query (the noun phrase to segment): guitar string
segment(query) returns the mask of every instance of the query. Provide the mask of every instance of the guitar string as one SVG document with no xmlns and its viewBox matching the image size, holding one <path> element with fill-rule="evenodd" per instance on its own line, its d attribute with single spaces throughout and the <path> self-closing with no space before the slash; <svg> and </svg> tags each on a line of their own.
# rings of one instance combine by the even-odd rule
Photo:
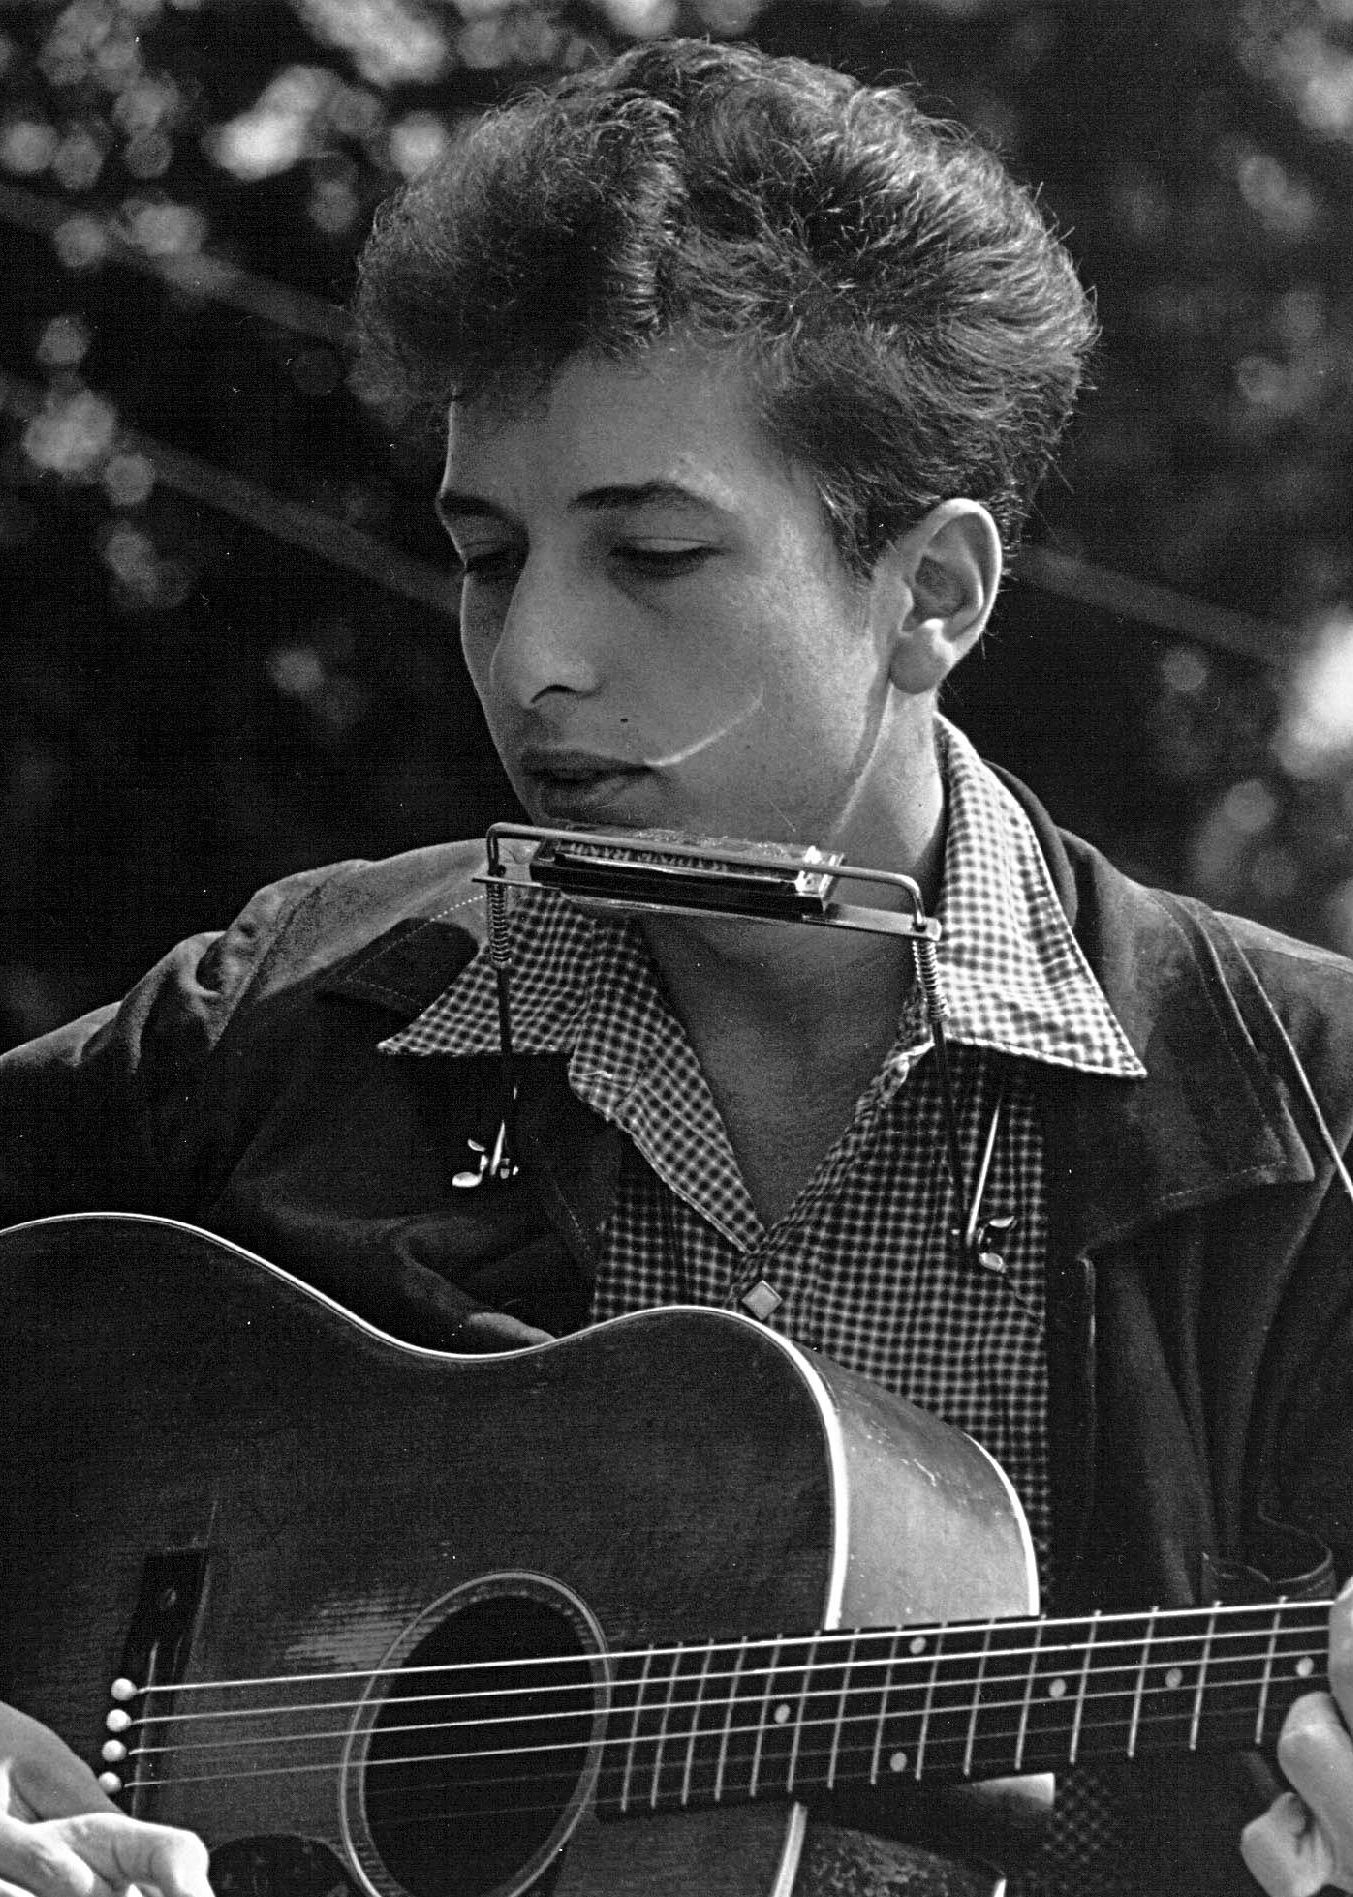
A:
<svg viewBox="0 0 1353 1897">
<path fill-rule="evenodd" d="M 342 1761 L 333 1760 L 231 1773 L 222 1773 L 167 1780 L 138 1780 L 127 1784 L 127 1792 L 163 1790 L 176 1791 L 185 1786 L 247 1783 L 259 1780 L 309 1776 L 332 1773 Z M 676 1769 L 673 1760 L 683 1759 L 690 1746 L 704 1741 L 705 1755 L 698 1763 L 708 1766 L 710 1751 L 724 1746 L 721 1730 L 686 1729 L 640 1738 L 639 1745 L 659 1748 L 651 1766 L 653 1782 L 659 1786 L 664 1772 Z M 491 1751 L 477 1754 L 450 1754 L 418 1755 L 402 1760 L 368 1762 L 363 1771 L 364 1781 L 380 1762 L 392 1766 L 426 1766 L 518 1758 L 536 1759 L 537 1753 L 528 1751 L 499 1753 Z M 922 1770 L 921 1779 L 938 1776 L 942 1769 L 967 1753 L 967 1734 L 934 1735 L 926 1747 L 925 1758 L 934 1762 Z M 582 1768 L 532 1773 L 528 1776 L 505 1773 L 494 1776 L 480 1776 L 469 1780 L 469 1789 L 476 1790 L 527 1783 L 538 1786 L 556 1782 L 573 1782 Z M 980 1779 L 991 1768 L 1006 1773 L 1010 1769 L 1004 1751 L 996 1750 L 993 1742 L 1013 1737 L 1008 1729 L 996 1734 L 979 1734 L 996 1756 L 981 1748 L 974 1753 L 974 1764 L 980 1768 L 959 1776 Z M 820 1782 L 810 1773 L 813 1763 L 822 1764 L 824 1760 L 801 1750 L 795 1776 L 785 1780 L 785 1789 L 792 1790 L 795 1779 L 812 1787 Z M 412 1789 L 422 1794 L 463 1792 L 467 1787 L 464 1778 L 441 1781 L 418 1781 Z M 874 1743 L 853 1744 L 848 1742 L 837 1749 L 838 1762 L 874 1755 Z M 566 1746 L 541 1749 L 553 1753 L 587 1754 L 590 1759 L 605 1746 L 593 1747 L 583 1739 Z M 756 1735 L 758 1727 L 732 1727 L 727 1746 L 730 1753 L 736 1741 Z M 888 1772 L 886 1782 L 897 1777 L 914 1777 L 909 1754 L 906 1769 Z M 899 1748 L 884 1745 L 878 1776 L 882 1776 L 883 1763 Z M 1142 1719 L 1142 1727 L 1161 1727 L 1171 1721 Z M 815 1721 L 810 1726 L 822 1731 L 830 1730 L 832 1721 Z M 1094 1728 L 1095 1736 L 1102 1737 L 1110 1728 Z M 1091 1745 L 1086 1747 L 1086 1755 L 1100 1756 Z M 769 1777 L 763 1751 L 763 1778 Z M 733 1763 L 751 1763 L 745 1756 L 740 1760 L 735 1756 Z M 638 1771 L 647 1778 L 644 1766 Z M 1182 1750 L 1198 1750 L 1195 1745 Z M 631 1742 L 624 1741 L 626 1752 Z M 637 1802 L 646 1802 L 641 1794 Z M 667 1750 L 667 1760 L 660 1755 Z"/>
<path fill-rule="evenodd" d="M 861 1661 L 846 1670 L 856 1674 L 881 1672 L 881 1679 L 813 1684 L 815 1678 L 843 1667 L 793 1665 L 701 1675 L 701 1693 L 694 1699 L 673 1699 L 670 1695 L 693 1678 L 676 1673 L 639 1680 L 589 1678 L 556 1683 L 388 1696 L 377 1700 L 330 1701 L 174 1715 L 152 1715 L 129 1726 L 139 1735 L 151 1727 L 234 1723 L 335 1712 L 485 1701 L 497 1706 L 515 1699 L 532 1701 L 531 1711 L 399 1724 L 401 1730 L 443 1730 L 513 1723 L 525 1717 L 540 1725 L 554 1718 L 577 1719 L 583 1709 L 537 1710 L 535 1704 L 545 1695 L 601 1694 L 616 1713 L 724 1706 L 759 1699 L 806 1701 L 816 1696 L 843 1700 L 864 1695 L 904 1698 L 919 1692 L 960 1692 L 981 1682 L 983 1704 L 1002 1705 L 989 1695 L 1007 1686 L 1020 1689 L 1021 1705 L 1041 1685 L 1043 1698 L 1052 1698 L 1050 1687 L 1081 1671 L 1079 1667 L 995 1671 L 977 1654 L 907 1657 L 916 1679 L 898 1679 L 903 1662 Z M 1218 1656 L 1215 1642 L 1207 1662 L 1184 1663 L 1164 1655 L 1144 1663 L 1140 1644 L 1121 1642 L 1094 1646 L 1095 1667 L 1069 1696 L 1086 1704 L 1119 1698 L 1124 1689 L 1108 1682 L 1111 1675 L 1131 1675 L 1133 1682 L 1178 1668 L 1180 1681 L 1143 1690 L 1196 1691 L 1200 1672 L 1215 1690 L 1241 1691 L 1291 1677 L 1315 1679 L 1316 1656 L 1306 1651 L 1267 1654 L 1257 1675 L 1222 1674 L 1221 1669 L 1243 1667 L 1260 1657 L 1249 1653 Z M 172 1745 L 129 1746 L 127 1756 L 148 1757 L 167 1752 L 178 1754 L 228 1745 L 234 1747 L 303 1743 L 345 1735 L 346 1727 L 324 1732 L 309 1730 L 177 1741 Z M 724 1683 L 749 1684 L 764 1680 L 767 1688 L 718 1698 L 704 1689 Z M 1124 1648 L 1123 1659 L 1105 1663 L 1104 1657 L 1115 1645 Z M 1030 1650 L 1040 1660 L 1053 1650 Z M 669 1688 L 667 1698 L 657 1697 L 664 1683 Z"/>
<path fill-rule="evenodd" d="M 1274 1603 L 1165 1610 L 1134 1610 L 1117 1614 L 1037 1620 L 1003 1618 L 880 1629 L 844 1629 L 794 1636 L 765 1636 L 749 1641 L 731 1640 L 599 1651 L 594 1655 L 549 1655 L 408 1665 L 393 1663 L 377 1667 L 247 1677 L 231 1680 L 165 1682 L 143 1690 L 132 1683 L 134 1695 L 152 1691 L 157 1697 L 209 1692 L 230 1693 L 253 1689 L 431 1675 L 444 1676 L 497 1669 L 576 1665 L 590 1658 L 610 1662 L 690 1658 L 723 1653 L 733 1656 L 760 1648 L 771 1651 L 806 1650 L 864 1642 L 923 1639 L 934 1644 L 924 1655 L 897 1655 L 895 1665 L 914 1663 L 919 1670 L 932 1664 L 935 1647 L 960 1637 L 986 1641 L 1003 1630 L 1095 1629 L 1095 1651 L 1118 1644 L 1158 1647 L 1205 1639 L 1207 1623 L 1245 1615 L 1263 1623 L 1247 1628 L 1215 1626 L 1215 1639 L 1291 1637 L 1303 1632 L 1323 1634 L 1330 1603 L 1281 1600 Z M 1006 1658 L 1037 1657 L 1064 1649 L 1046 1644 L 1037 1631 L 1033 1646 L 996 1648 Z M 1117 1624 L 1137 1623 L 1143 1631 L 1120 1642 L 1102 1637 Z M 804 1666 L 825 1669 L 842 1663 L 816 1655 Z M 1083 1638 L 1068 1641 L 1064 1650 L 1082 1656 L 1087 1641 Z M 1191 1629 L 1170 1633 L 1171 1620 L 1191 1622 Z M 184 1719 L 203 1715 L 177 1711 L 156 1717 Z M 977 1657 L 952 1648 L 945 1658 Z M 856 1664 L 886 1664 L 866 1657 Z"/>
<path fill-rule="evenodd" d="M 653 1802 L 686 1804 L 689 1799 L 661 1789 L 663 1777 L 680 1773 L 685 1780 L 694 1769 L 712 1770 L 716 1765 L 715 1752 L 724 1760 L 720 1770 L 725 1782 L 738 1765 L 751 1768 L 752 1754 L 734 1752 L 735 1741 L 763 1733 L 760 1726 L 703 1729 L 698 1721 L 693 1726 L 659 1734 L 640 1735 L 636 1741 L 617 1741 L 632 1750 L 634 1745 L 658 1748 L 651 1766 L 652 1793 L 632 1797 L 600 1789 L 599 1803 L 625 1811 L 633 1806 L 657 1808 Z M 771 1785 L 767 1797 L 832 1788 L 839 1777 L 858 1785 L 863 1777 L 869 1785 L 925 1782 L 938 1776 L 932 1768 L 915 1775 L 910 1754 L 900 1753 L 896 1744 L 879 1743 L 876 1737 L 859 1744 L 847 1739 L 831 1751 L 838 1768 L 813 1777 L 810 1767 L 826 1763 L 826 1755 L 800 1751 L 782 1786 Z M 970 1757 L 977 1770 L 963 1769 L 959 1783 L 977 1783 L 991 1770 L 1010 1771 L 1007 1754 L 996 1745 L 1019 1735 L 1019 1726 L 992 1733 L 982 1728 Z M 475 1776 L 469 1783 L 472 1790 L 530 1784 L 536 1790 L 552 1784 L 567 1788 L 578 1782 L 581 1769 L 565 1769 L 525 1776 L 506 1772 L 492 1777 Z M 970 1756 L 970 1741 L 967 1732 L 927 1735 L 925 1757 L 933 1760 L 938 1752 L 941 1766 Z M 427 1784 L 419 1781 L 409 1788 L 374 1787 L 378 1801 L 408 1800 L 409 1794 L 454 1793 L 466 1789 L 463 1778 Z M 404 1766 L 502 1757 L 523 1757 L 523 1753 L 440 1754 L 388 1762 Z M 1093 1740 L 1122 1730 L 1117 1723 L 1082 1728 L 1091 1741 L 1084 1749 L 1084 1756 L 1117 1756 L 1117 1746 L 1096 1749 Z M 517 1803 L 494 1806 L 474 1805 L 474 1816 L 502 1815 L 513 1811 L 550 1809 L 558 1800 L 528 1808 Z M 1182 1707 L 1178 1713 L 1138 1720 L 1137 1730 L 1177 1725 L 1191 1717 Z M 590 1760 L 606 1750 L 607 1740 L 595 1745 L 581 1739 L 570 1746 L 547 1748 L 553 1752 L 587 1752 Z M 379 1818 L 383 1831 L 426 1822 L 426 1814 L 402 1816 Z M 712 1789 L 696 1790 L 696 1802 L 733 1803 L 754 1802 L 738 1796 L 735 1781 L 727 1799 L 713 1796 Z M 849 1773 L 850 1761 L 867 1757 L 876 1762 L 868 1774 Z M 829 1719 L 802 1722 L 807 1729 L 821 1733 L 834 1730 L 837 1722 Z M 598 1781 L 608 1768 L 604 1758 L 598 1764 Z M 871 1717 L 854 1724 L 867 1723 L 872 1730 L 877 1722 Z M 651 1773 L 641 1766 L 636 1769 L 646 1781 Z M 1220 1741 L 1212 1740 L 1208 1749 L 1224 1749 Z M 1192 1742 L 1182 1749 L 1195 1753 L 1200 1747 Z M 1055 1737 L 1056 1733 L 1039 1733 L 1033 1739 Z M 759 1748 L 763 1762 L 760 1769 L 765 1776 L 764 1748 Z M 890 1761 L 896 1756 L 905 1762 L 895 1766 Z M 790 1728 L 776 1728 L 788 1737 Z M 1061 1753 L 1050 1764 L 1063 1762 Z M 371 1800 L 364 1798 L 364 1803 L 371 1812 Z M 703 1743 L 704 1757 L 695 1749 Z M 995 1758 L 985 1756 L 995 1749 Z M 954 1783 L 952 1769 L 947 1778 Z"/>
<path fill-rule="evenodd" d="M 526 1775 L 509 1773 L 465 1779 L 416 1783 L 413 1787 L 366 1786 L 365 1780 L 377 1764 L 425 1766 L 456 1762 L 462 1756 L 481 1762 L 500 1755 L 491 1752 L 467 1755 L 417 1755 L 402 1761 L 367 1761 L 364 1772 L 364 1805 L 369 1823 L 378 1825 L 381 1836 L 425 1825 L 434 1818 L 476 1820 L 562 1811 L 582 1782 L 584 1771 L 606 1748 L 581 1739 L 568 1746 L 548 1750 L 586 1755 L 584 1765 Z M 730 1727 L 726 1738 L 720 1729 L 702 1730 L 698 1724 L 688 1729 L 639 1736 L 637 1742 L 621 1741 L 630 1753 L 637 1746 L 658 1748 L 651 1765 L 651 1790 L 646 1789 L 650 1772 L 640 1765 L 641 1790 L 632 1798 L 600 1785 L 597 1798 L 602 1807 L 620 1812 L 667 1809 L 691 1804 L 750 1803 L 738 1794 L 736 1772 L 751 1765 L 751 1758 L 737 1749 L 737 1741 L 755 1737 L 762 1729 L 756 1726 Z M 890 1764 L 897 1748 L 874 1740 L 858 1745 L 848 1740 L 836 1748 L 837 1771 L 825 1778 L 811 1769 L 824 1763 L 820 1755 L 800 1750 L 782 1786 L 775 1784 L 765 1766 L 764 1747 L 757 1747 L 768 1798 L 789 1797 L 832 1786 L 839 1777 L 895 1786 L 939 1777 L 934 1765 L 969 1758 L 967 1735 L 930 1734 L 924 1751 L 933 1768 L 914 1774 L 909 1754 L 899 1769 Z M 186 1786 L 332 1773 L 342 1763 L 338 1759 L 305 1765 L 168 1780 L 167 1790 Z M 993 1740 L 1007 1740 L 1013 1735 L 1008 1728 L 994 1736 L 980 1731 L 969 1769 L 960 1773 L 958 1782 L 975 1782 L 989 1769 L 1009 1770 L 1006 1752 L 987 1758 Z M 686 1773 L 686 1759 L 690 1756 L 692 1772 L 710 1770 L 715 1747 L 724 1761 L 723 1778 L 730 1795 L 718 1798 Z M 424 1801 L 431 1795 L 463 1795 L 468 1788 L 476 1801 L 458 1812 L 435 1802 L 430 1809 L 410 1810 L 410 1791 Z M 479 1793 L 501 1796 L 507 1786 L 530 1791 L 530 1801 L 516 1795 L 504 1803 L 483 1803 Z M 1141 1718 L 1138 1730 L 1172 1724 L 1177 1727 L 1187 1714 Z M 1115 1729 L 1099 1725 L 1089 1728 L 1085 1756 L 1099 1756 L 1092 1741 Z M 663 1777 L 680 1773 L 689 1795 L 663 1789 Z M 868 1755 L 873 1763 L 868 1774 L 849 1774 L 850 1761 Z M 153 1779 L 128 1786 L 128 1791 L 167 1789 Z M 379 1805 L 400 1800 L 396 1814 L 381 1813 Z M 835 1721 L 808 1721 L 810 1728 L 831 1729 Z M 607 1767 L 604 1758 L 598 1762 L 598 1781 Z M 534 1753 L 518 1753 L 507 1757 L 536 1757 Z M 541 1797 L 552 1786 L 558 1788 L 553 1796 Z M 704 1757 L 696 1750 L 703 1741 Z"/>
<path fill-rule="evenodd" d="M 595 1799 L 602 1809 L 624 1815 L 692 1806 L 742 1805 L 759 1801 L 739 1792 L 736 1773 L 752 1771 L 753 1753 L 733 1753 L 734 1742 L 755 1732 L 756 1728 L 740 1727 L 725 1742 L 721 1732 L 680 1731 L 666 1735 L 669 1758 L 656 1757 L 650 1768 L 636 1767 L 643 1784 L 632 1795 L 599 1784 Z M 416 1795 L 465 1793 L 465 1780 L 400 1788 L 373 1788 L 376 1797 L 363 1796 L 368 1821 L 384 1836 L 427 1825 L 430 1817 L 479 1819 L 557 1811 L 568 1803 L 585 1770 L 564 1768 L 553 1772 L 473 1778 L 467 1789 L 501 1795 L 505 1787 L 530 1788 L 532 1802 L 516 1798 L 504 1803 L 475 1803 L 459 1812 L 434 1803 L 430 1811 L 409 1809 L 410 1789 Z M 828 1775 L 811 1769 L 824 1764 L 826 1756 L 800 1752 L 797 1766 L 777 1785 L 763 1757 L 759 1769 L 766 1803 L 835 1788 L 837 1780 L 873 1787 L 933 1786 L 941 1774 L 928 1765 L 919 1778 L 912 1770 L 910 1755 L 899 1768 L 890 1763 L 896 1749 L 885 1746 L 868 1773 L 849 1771 L 853 1759 L 875 1758 L 876 1746 L 868 1743 L 841 1745 L 836 1752 L 838 1770 Z M 966 1738 L 958 1735 L 947 1740 L 950 1786 L 980 1783 L 993 1769 L 1003 1775 L 1010 1769 L 1003 1754 L 989 1761 L 978 1747 L 971 1769 L 955 1774 L 952 1764 L 966 1752 Z M 1116 1756 L 1116 1749 L 1085 1746 L 1082 1757 Z M 708 1778 L 718 1771 L 728 1791 L 716 1796 Z M 665 1789 L 663 1780 L 682 1779 L 683 1790 Z M 393 1815 L 379 1807 L 400 1801 Z M 659 1744 L 656 1734 L 639 1743 Z M 552 1797 L 540 1797 L 551 1787 L 558 1788 Z M 1049 1769 L 1033 1761 L 1034 1772 Z M 703 1741 L 703 1755 L 692 1748 Z M 597 1778 L 608 1769 L 603 1761 Z M 925 1755 L 932 1758 L 935 1741 Z"/>
<path fill-rule="evenodd" d="M 598 1752 L 719 1736 L 723 1726 L 705 1729 L 700 1715 L 746 1707 L 746 1700 L 734 1697 L 685 1700 L 646 1707 L 640 1702 L 621 1708 L 599 1706 L 596 1702 L 566 1712 L 501 1720 L 432 1722 L 424 1726 L 396 1726 L 379 1729 L 387 1738 L 410 1731 L 449 1732 L 484 1729 L 488 1725 L 558 1725 L 562 1720 L 583 1721 L 590 1727 L 600 1718 L 607 1724 L 632 1714 L 636 1724 L 646 1711 L 655 1716 L 691 1712 L 696 1716 L 683 1731 L 658 1733 L 606 1733 L 595 1742 Z M 727 1724 L 730 1736 L 818 1728 L 834 1730 L 866 1725 L 875 1731 L 882 1720 L 884 1728 L 918 1722 L 925 1728 L 932 1718 L 962 1719 L 964 1735 L 937 1733 L 928 1738 L 927 1747 L 965 1744 L 970 1725 L 989 1743 L 1018 1736 L 1019 1724 L 1010 1729 L 993 1723 L 995 1715 L 1025 1711 L 1027 1695 L 1021 1693 L 1017 1698 L 935 1707 L 928 1714 L 917 1709 L 888 1711 L 877 1706 L 824 1718 L 805 1717 L 812 1694 L 798 1696 L 804 1711 L 780 1724 L 762 1719 L 743 1725 Z M 572 1751 L 593 1742 L 578 1737 L 520 1745 L 369 1759 L 363 1769 L 483 1760 L 491 1757 L 532 1758 L 551 1752 Z M 329 1761 L 194 1775 L 174 1775 L 173 1785 L 288 1775 L 290 1771 L 307 1772 L 329 1768 Z M 1151 1687 L 1139 1694 L 1135 1684 L 1096 1696 L 1099 1704 L 1137 1700 L 1166 1690 L 1181 1701 L 1193 1701 L 1197 1683 L 1183 1680 L 1177 1687 Z M 1192 1706 L 1154 1707 L 1143 1705 L 1136 1726 L 1161 1726 L 1192 1718 Z M 266 1742 L 282 1746 L 349 1738 L 347 1731 L 280 1735 Z M 1077 1702 L 1075 1693 L 1056 1698 L 1045 1696 L 1029 1703 L 1029 1709 L 1055 1707 L 1071 1715 Z M 176 1756 L 177 1748 L 149 1748 L 129 1751 L 127 1762 L 134 1765 L 153 1756 Z M 1088 1729 L 1101 1733 L 1118 1729 L 1124 1722 L 1118 1715 L 1092 1722 Z M 1236 1721 L 1240 1709 L 1250 1721 L 1251 1708 L 1213 1710 L 1212 1722 Z M 1262 1684 L 1263 1676 L 1225 1684 L 1234 1691 Z M 839 1700 L 839 1691 L 822 1690 L 817 1697 Z M 791 1703 L 794 1695 L 779 1695 L 780 1703 Z M 136 1789 L 139 1782 L 133 1780 L 124 1789 Z"/>
</svg>

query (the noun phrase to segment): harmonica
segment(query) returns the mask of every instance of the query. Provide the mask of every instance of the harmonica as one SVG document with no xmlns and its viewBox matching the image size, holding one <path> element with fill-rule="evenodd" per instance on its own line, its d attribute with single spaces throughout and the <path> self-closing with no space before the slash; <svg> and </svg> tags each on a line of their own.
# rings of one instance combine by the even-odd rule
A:
<svg viewBox="0 0 1353 1897">
<path fill-rule="evenodd" d="M 612 832 L 548 829 L 525 825 L 495 824 L 486 835 L 487 870 L 478 880 L 490 887 L 547 887 L 588 905 L 623 911 L 663 912 L 863 929 L 933 942 L 939 939 L 939 924 L 925 915 L 918 885 L 902 874 L 849 865 L 841 854 L 806 845 L 699 836 L 663 829 Z M 876 906 L 842 900 L 842 884 L 873 884 L 896 893 Z"/>
</svg>

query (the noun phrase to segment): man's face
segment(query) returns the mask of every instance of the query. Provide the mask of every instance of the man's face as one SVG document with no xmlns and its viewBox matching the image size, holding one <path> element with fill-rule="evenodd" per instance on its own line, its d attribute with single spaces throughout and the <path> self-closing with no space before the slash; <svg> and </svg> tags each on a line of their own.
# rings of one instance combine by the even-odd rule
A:
<svg viewBox="0 0 1353 1897">
<path fill-rule="evenodd" d="M 785 466 L 761 436 L 744 374 L 728 361 L 672 344 L 624 366 L 574 358 L 542 395 L 509 405 L 483 399 L 454 405 L 439 509 L 465 569 L 461 630 L 469 669 L 515 792 L 535 822 L 603 827 L 637 825 L 845 846 L 876 828 L 889 725 L 886 645 L 868 585 L 854 581 L 839 559 L 809 478 Z"/>
</svg>

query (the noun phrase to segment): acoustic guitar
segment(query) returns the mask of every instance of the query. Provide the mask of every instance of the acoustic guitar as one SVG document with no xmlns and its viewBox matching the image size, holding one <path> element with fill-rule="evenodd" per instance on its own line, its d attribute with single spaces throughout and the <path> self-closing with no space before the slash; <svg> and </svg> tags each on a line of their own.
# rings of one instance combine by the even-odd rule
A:
<svg viewBox="0 0 1353 1897">
<path fill-rule="evenodd" d="M 789 1897 L 811 1805 L 854 1788 L 888 1796 L 1042 1773 L 1093 1757 L 1271 1743 L 1293 1696 L 1322 1682 L 1325 1608 L 1298 1602 L 1059 1620 L 1037 1618 L 1032 1546 L 1016 1499 L 1000 1468 L 967 1437 L 740 1315 L 694 1308 L 639 1312 L 546 1346 L 488 1358 L 442 1354 L 392 1340 L 273 1266 L 197 1229 L 144 1217 L 101 1215 L 44 1220 L 0 1233 L 5 1429 L 0 1435 L 0 1687 L 93 1762 L 126 1809 L 203 1833 L 222 1897 L 319 1897 L 353 1888 L 369 1897 L 624 1897 Z"/>
</svg>

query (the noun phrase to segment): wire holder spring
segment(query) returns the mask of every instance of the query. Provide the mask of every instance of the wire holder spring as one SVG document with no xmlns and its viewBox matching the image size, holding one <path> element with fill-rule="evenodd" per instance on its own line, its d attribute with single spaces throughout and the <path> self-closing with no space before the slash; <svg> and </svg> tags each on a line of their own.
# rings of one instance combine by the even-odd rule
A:
<svg viewBox="0 0 1353 1897">
<path fill-rule="evenodd" d="M 495 977 L 499 1024 L 502 1084 L 499 1117 L 495 1133 L 487 1140 L 468 1139 L 467 1144 L 477 1163 L 454 1174 L 451 1183 L 456 1190 L 473 1190 L 489 1181 L 506 1184 L 516 1178 L 520 1170 L 514 1149 L 513 1124 L 518 1093 L 512 1031 L 510 984 L 512 953 L 508 883 L 504 877 L 489 877 L 486 892 L 488 958 Z"/>
</svg>

